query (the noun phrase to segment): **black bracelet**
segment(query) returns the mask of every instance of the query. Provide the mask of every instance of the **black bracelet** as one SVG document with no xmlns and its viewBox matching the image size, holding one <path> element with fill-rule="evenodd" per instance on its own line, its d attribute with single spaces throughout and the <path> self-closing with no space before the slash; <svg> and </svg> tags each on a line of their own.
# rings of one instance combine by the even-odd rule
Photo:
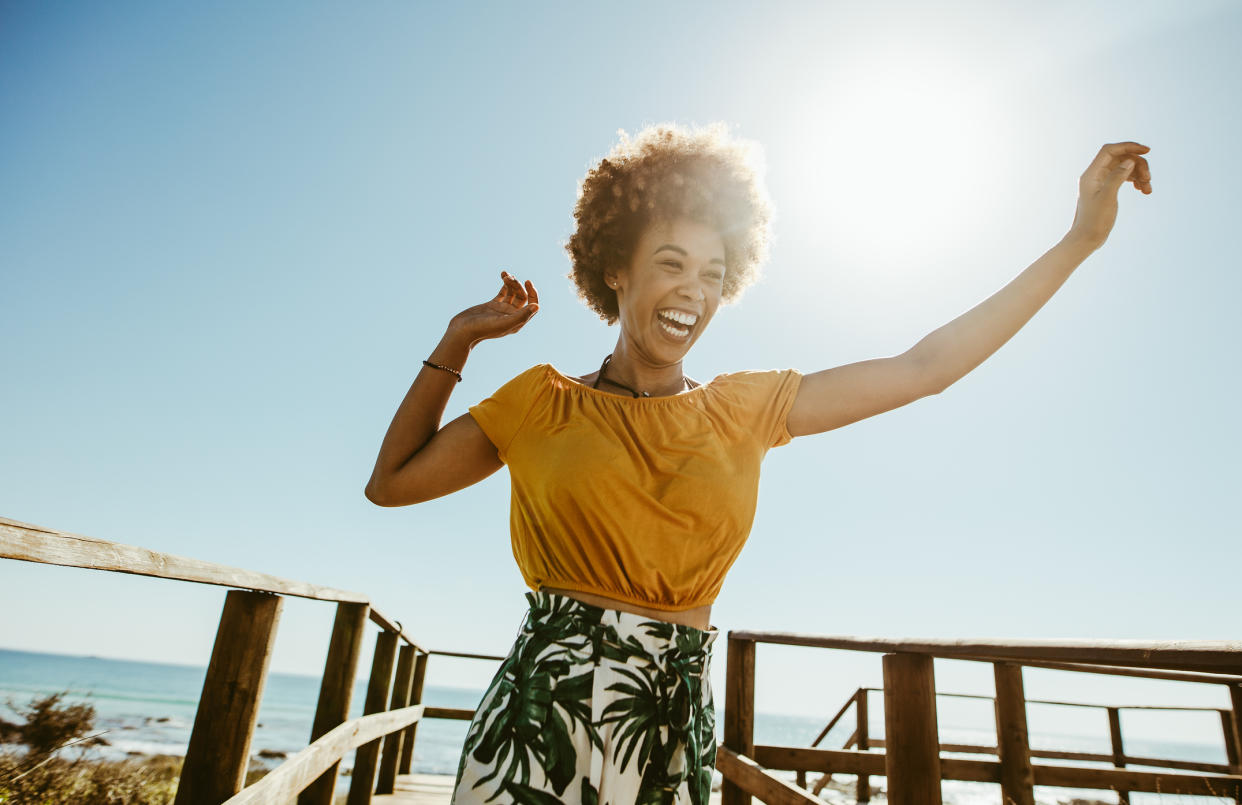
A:
<svg viewBox="0 0 1242 805">
<path fill-rule="evenodd" d="M 427 360 L 423 360 L 423 365 L 430 367 L 435 368 L 449 372 L 453 374 L 457 377 L 457 382 L 462 382 L 462 376 L 460 371 L 448 367 L 433 363 Z"/>
</svg>

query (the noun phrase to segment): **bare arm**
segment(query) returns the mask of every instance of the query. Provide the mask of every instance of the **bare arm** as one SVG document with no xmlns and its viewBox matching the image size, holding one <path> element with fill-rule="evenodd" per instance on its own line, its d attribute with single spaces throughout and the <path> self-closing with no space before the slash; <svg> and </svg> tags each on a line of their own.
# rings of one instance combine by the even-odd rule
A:
<svg viewBox="0 0 1242 805">
<path fill-rule="evenodd" d="M 1064 238 L 1000 290 L 970 310 L 924 337 L 910 350 L 911 358 L 924 367 L 924 373 L 935 392 L 940 392 L 970 372 L 996 351 L 1024 326 L 1061 286 L 1074 270 L 1093 252 L 1095 248 Z"/>
<path fill-rule="evenodd" d="M 458 378 L 450 372 L 424 365 L 401 403 L 382 442 L 373 472 L 365 488 L 365 497 L 380 506 L 398 506 L 430 500 L 482 480 L 502 466 L 495 447 L 469 415 L 463 415 L 441 430 L 440 421 Z M 528 280 L 525 287 L 506 272 L 502 272 L 502 288 L 494 299 L 463 311 L 452 319 L 442 339 L 427 361 L 462 371 L 472 348 L 480 341 L 517 332 L 538 311 L 538 293 Z"/>
<path fill-rule="evenodd" d="M 1147 195 L 1151 192 L 1150 173 L 1146 160 L 1140 155 L 1150 149 L 1137 143 L 1128 142 L 1105 145 L 1080 179 L 1079 204 L 1071 230 L 1059 242 L 1003 288 L 978 305 L 925 337 L 909 351 L 912 358 L 919 364 L 937 392 L 942 391 L 978 366 L 1004 344 L 1034 316 L 1084 260 L 1104 243 L 1114 224 L 1117 212 L 1117 196 L 1120 186 L 1128 180 Z"/>
<path fill-rule="evenodd" d="M 458 381 L 452 373 L 423 365 L 398 409 L 383 439 L 374 469 L 365 491 L 367 498 L 378 503 L 386 481 L 397 475 L 415 454 L 438 432 L 443 414 L 450 396 Z M 463 370 L 473 345 L 465 335 L 450 326 L 438 345 L 428 358 L 430 362 Z"/>
<path fill-rule="evenodd" d="M 1151 194 L 1150 171 L 1142 155 L 1150 149 L 1135 142 L 1106 144 L 1080 178 L 1080 195 L 1073 226 L 1063 239 L 998 292 L 964 314 L 934 331 L 901 355 L 848 364 L 805 375 L 786 421 L 790 434 L 795 437 L 831 430 L 941 392 L 983 362 L 1030 320 L 1083 261 L 1106 240 L 1116 218 L 1118 189 L 1126 180 L 1146 194 Z"/>
</svg>

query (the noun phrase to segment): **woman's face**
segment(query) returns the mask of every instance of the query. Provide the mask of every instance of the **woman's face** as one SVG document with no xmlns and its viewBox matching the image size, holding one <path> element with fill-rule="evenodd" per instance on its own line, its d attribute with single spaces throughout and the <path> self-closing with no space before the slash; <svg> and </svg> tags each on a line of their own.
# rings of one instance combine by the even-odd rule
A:
<svg viewBox="0 0 1242 805">
<path fill-rule="evenodd" d="M 687 218 L 651 222 L 638 238 L 628 271 L 606 273 L 606 279 L 617 293 L 623 333 L 633 344 L 657 362 L 679 360 L 703 332 L 719 306 L 726 268 L 723 237 L 712 226 Z"/>
</svg>

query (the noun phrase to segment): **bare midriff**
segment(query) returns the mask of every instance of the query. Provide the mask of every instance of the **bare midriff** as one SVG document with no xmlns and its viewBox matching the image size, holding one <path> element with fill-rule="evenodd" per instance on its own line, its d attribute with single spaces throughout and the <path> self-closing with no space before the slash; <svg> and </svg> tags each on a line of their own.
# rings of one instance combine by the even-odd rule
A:
<svg viewBox="0 0 1242 805">
<path fill-rule="evenodd" d="M 541 590 L 566 596 L 588 604 L 607 609 L 615 609 L 639 615 L 651 619 L 691 626 L 703 630 L 710 630 L 710 604 L 688 610 L 672 611 L 646 608 L 626 601 L 622 601 L 591 593 L 557 588 L 544 585 Z"/>
</svg>

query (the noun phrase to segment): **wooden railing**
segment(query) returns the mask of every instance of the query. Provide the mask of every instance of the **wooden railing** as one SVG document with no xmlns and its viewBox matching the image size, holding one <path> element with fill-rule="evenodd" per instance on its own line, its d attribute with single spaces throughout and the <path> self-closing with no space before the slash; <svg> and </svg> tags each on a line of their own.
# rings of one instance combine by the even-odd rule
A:
<svg viewBox="0 0 1242 805">
<path fill-rule="evenodd" d="M 175 805 L 286 803 L 297 797 L 298 805 L 332 805 L 340 763 L 351 750 L 355 758 L 348 798 L 349 805 L 369 804 L 373 793 L 392 793 L 396 774 L 410 772 L 417 724 L 425 718 L 471 719 L 473 710 L 425 707 L 421 702 L 427 659 L 433 654 L 501 661 L 501 656 L 426 650 L 405 633 L 400 623 L 386 616 L 364 595 L 59 531 L 0 517 L 0 558 L 125 573 L 229 587 L 179 781 Z M 309 745 L 249 787 L 244 787 L 253 736 L 284 595 L 336 603 L 336 611 Z M 365 626 L 368 620 L 379 626 L 362 718 L 348 719 Z"/>
<path fill-rule="evenodd" d="M 1004 805 L 1034 805 L 1033 785 L 1116 790 L 1127 802 L 1131 791 L 1242 798 L 1242 766 L 1239 759 L 1242 723 L 1242 642 L 1210 641 L 983 640 L 894 640 L 765 632 L 729 631 L 723 741 L 717 752 L 717 766 L 724 778 L 722 805 L 747 805 L 753 796 L 766 803 L 823 803 L 816 795 L 827 777 L 813 791 L 806 790 L 806 772 L 851 774 L 858 776 L 858 802 L 870 801 L 869 775 L 886 776 L 889 805 L 939 805 L 942 779 L 1000 783 Z M 1126 756 L 1122 748 L 1118 709 L 1109 707 L 1114 747 L 1113 755 L 1030 750 L 1022 672 L 1024 666 L 1226 685 L 1232 709 L 1219 710 L 1228 760 L 1227 766 Z M 883 653 L 885 740 L 872 739 L 868 732 L 867 688 L 860 688 L 831 720 L 810 748 L 754 744 L 755 648 L 758 642 Z M 933 657 L 992 663 L 997 695 L 993 698 L 997 737 L 996 748 L 939 743 Z M 841 750 L 815 748 L 853 704 L 857 728 Z M 1113 762 L 1116 768 L 1032 764 L 1031 756 Z M 999 760 L 942 758 L 940 752 L 995 753 Z M 1200 772 L 1190 774 L 1126 769 L 1127 763 Z M 770 770 L 795 771 L 797 784 L 771 774 Z"/>
<path fill-rule="evenodd" d="M 1107 710 L 1111 747 L 1111 754 L 1030 748 L 1030 757 L 1109 762 L 1119 769 L 1131 765 L 1231 774 L 1236 768 L 1238 757 L 1232 710 L 1201 707 L 1137 705 L 1108 705 L 1027 698 L 1025 704 L 1042 704 Z M 1120 716 L 1122 710 L 1201 712 L 1219 713 L 1227 759 L 1225 764 L 1140 756 L 1125 753 Z M 886 745 L 884 739 L 870 739 L 868 720 L 868 693 L 882 692 L 882 688 L 860 687 L 853 692 L 835 715 L 811 743 L 811 748 L 818 747 L 835 725 L 853 708 L 855 728 L 840 748 L 881 749 Z M 940 752 L 994 755 L 999 758 L 998 746 L 939 743 Z M 1173 676 L 1184 681 L 1208 681 L 1225 684 L 1216 678 L 1205 679 L 1195 675 L 1170 675 L 1125 669 L 1103 672 L 1115 674 L 1120 670 L 1127 675 L 1166 678 Z M 863 804 L 870 801 L 871 794 L 867 775 L 857 775 L 856 801 Z M 973 694 L 937 692 L 936 698 L 959 698 L 991 701 L 995 711 L 996 697 Z M 817 795 L 833 777 L 831 772 L 825 774 L 808 790 Z M 796 774 L 798 785 L 807 789 L 806 770 L 798 770 Z M 1119 805 L 1129 805 L 1128 791 L 1118 790 Z"/>
<path fill-rule="evenodd" d="M 940 805 L 942 779 L 1000 783 L 1005 805 L 1033 805 L 1033 785 L 1112 789 L 1126 797 L 1134 791 L 1240 798 L 1242 794 L 1242 641 L 1028 641 L 894 640 L 731 630 L 728 634 L 723 743 L 718 747 L 717 767 L 724 777 L 723 805 L 747 805 L 753 796 L 766 803 L 822 803 L 806 786 L 806 772 L 835 773 L 858 775 L 859 802 L 870 800 L 869 776 L 886 776 L 890 805 Z M 299 805 L 331 805 L 340 763 L 349 751 L 356 752 L 348 803 L 369 803 L 373 793 L 392 793 L 396 774 L 410 771 L 417 725 L 423 718 L 473 719 L 472 709 L 426 707 L 420 700 L 430 654 L 501 661 L 501 656 L 426 650 L 362 595 L 44 528 L 0 517 L 0 558 L 134 574 L 229 587 L 177 791 L 176 805 L 286 803 L 297 797 Z M 1128 756 L 1123 751 L 1117 707 L 1109 708 L 1114 744 L 1113 755 L 1030 750 L 1021 670 L 1025 666 L 1227 685 L 1232 708 L 1220 711 L 1228 765 L 1159 760 L 1159 765 L 1199 774 L 1139 771 L 1124 765 L 1153 765 L 1153 759 Z M 859 688 L 809 748 L 754 744 L 755 649 L 758 642 L 883 653 L 885 740 L 868 736 L 867 691 L 881 689 Z M 249 787 L 243 788 L 251 743 L 284 595 L 334 602 L 337 608 L 309 745 Z M 936 657 L 992 663 L 996 689 L 995 708 L 997 747 L 939 744 L 935 700 L 935 690 L 932 660 Z M 363 717 L 347 719 L 366 621 L 379 625 Z M 816 748 L 852 704 L 857 728 L 842 750 Z M 1117 768 L 1034 765 L 1031 757 L 1112 761 Z M 940 757 L 941 751 L 997 754 L 997 761 Z M 770 774 L 770 770 L 795 771 L 797 784 Z"/>
</svg>

